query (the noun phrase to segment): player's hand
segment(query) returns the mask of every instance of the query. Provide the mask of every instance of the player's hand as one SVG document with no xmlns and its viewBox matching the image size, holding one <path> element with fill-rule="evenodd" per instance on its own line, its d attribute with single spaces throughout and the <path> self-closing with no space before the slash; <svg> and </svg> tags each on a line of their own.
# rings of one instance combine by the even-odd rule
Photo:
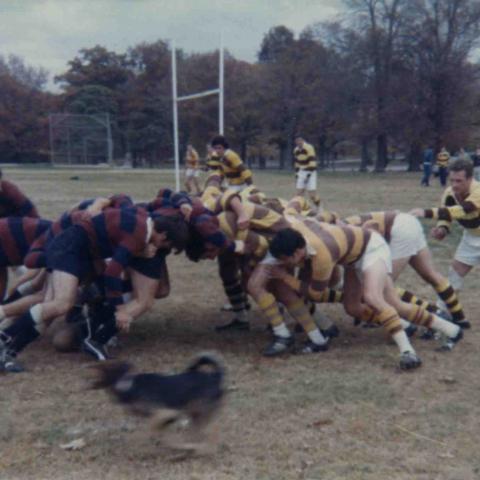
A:
<svg viewBox="0 0 480 480">
<path fill-rule="evenodd" d="M 186 222 L 187 220 L 187 223 L 190 219 L 191 214 L 193 209 L 191 205 L 187 204 L 183 204 L 180 206 L 180 210 Z"/>
<path fill-rule="evenodd" d="M 424 218 L 425 216 L 425 210 L 420 208 L 416 208 L 411 210 L 410 210 L 409 214 L 414 216 L 418 218 Z"/>
<path fill-rule="evenodd" d="M 447 233 L 447 229 L 443 227 L 435 227 L 431 229 L 431 233 L 430 231 L 432 237 L 437 240 L 442 240 L 446 237 Z"/>
<path fill-rule="evenodd" d="M 235 246 L 234 253 L 240 254 L 244 254 L 245 252 L 245 242 L 242 240 L 235 240 L 234 243 Z"/>
<path fill-rule="evenodd" d="M 142 257 L 145 258 L 152 258 L 156 255 L 157 251 L 157 246 L 156 248 L 154 244 L 148 243 L 145 248 L 142 254 Z"/>
<path fill-rule="evenodd" d="M 115 314 L 116 322 L 118 329 L 124 332 L 128 332 L 130 328 L 130 326 L 133 320 L 132 316 L 125 311 L 123 310 L 117 310 Z"/>
</svg>

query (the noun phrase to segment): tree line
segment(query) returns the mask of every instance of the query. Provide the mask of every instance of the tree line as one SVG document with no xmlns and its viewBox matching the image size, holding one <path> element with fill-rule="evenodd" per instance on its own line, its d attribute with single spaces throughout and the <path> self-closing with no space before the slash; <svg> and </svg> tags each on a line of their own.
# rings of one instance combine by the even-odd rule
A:
<svg viewBox="0 0 480 480">
<path fill-rule="evenodd" d="M 282 168 L 290 167 L 294 135 L 300 134 L 316 147 L 321 166 L 325 166 L 340 154 L 357 154 L 361 159 L 361 170 L 373 163 L 375 171 L 383 171 L 395 152 L 405 153 L 410 169 L 417 170 L 426 144 L 438 149 L 444 144 L 451 150 L 476 147 L 480 122 L 479 66 L 480 8 L 479 0 L 345 0 L 345 10 L 335 21 L 311 24 L 297 36 L 285 26 L 275 26 L 265 34 L 254 63 L 239 60 L 227 52 L 225 56 L 225 133 L 233 147 L 246 159 L 257 159 L 261 165 L 271 158 Z M 46 93 L 47 71 L 28 66 L 17 56 L 0 57 L 0 161 L 36 161 L 49 155 L 48 113 L 55 112 L 84 114 L 109 113 L 115 144 L 115 156 L 124 156 L 128 151 L 134 159 L 145 159 L 150 165 L 157 165 L 173 156 L 170 47 L 166 40 L 132 46 L 123 53 L 117 53 L 100 46 L 82 49 L 68 64 L 68 69 L 54 79 L 62 90 L 60 94 Z M 205 144 L 218 130 L 218 98 L 207 98 L 180 103 L 179 110 L 181 148 L 192 142 L 203 154 Z M 215 88 L 218 84 L 218 52 L 195 53 L 177 52 L 179 96 Z"/>
</svg>

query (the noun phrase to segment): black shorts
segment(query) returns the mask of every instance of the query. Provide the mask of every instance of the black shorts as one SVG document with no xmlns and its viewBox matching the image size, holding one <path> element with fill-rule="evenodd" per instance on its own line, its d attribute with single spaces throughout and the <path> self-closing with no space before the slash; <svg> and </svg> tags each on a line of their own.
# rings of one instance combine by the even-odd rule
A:
<svg viewBox="0 0 480 480">
<path fill-rule="evenodd" d="M 53 239 L 46 249 L 46 266 L 49 271 L 60 271 L 68 273 L 78 278 L 80 283 L 94 273 L 94 267 L 93 260 L 89 251 L 89 241 L 88 236 L 85 230 L 79 226 L 75 225 L 68 228 Z"/>
<path fill-rule="evenodd" d="M 163 277 L 166 267 L 166 256 L 169 252 L 165 250 L 159 250 L 154 257 L 150 258 L 139 257 L 135 257 L 129 265 L 129 267 L 141 274 L 147 277 L 152 279 L 159 280 Z"/>
</svg>

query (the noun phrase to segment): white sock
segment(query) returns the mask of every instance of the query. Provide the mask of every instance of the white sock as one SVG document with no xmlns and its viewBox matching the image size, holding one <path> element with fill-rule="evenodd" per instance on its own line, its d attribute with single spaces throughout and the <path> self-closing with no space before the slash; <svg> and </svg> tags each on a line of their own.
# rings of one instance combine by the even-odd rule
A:
<svg viewBox="0 0 480 480">
<path fill-rule="evenodd" d="M 442 319 L 436 315 L 432 315 L 433 319 L 431 326 L 431 328 L 442 333 L 451 338 L 455 337 L 458 333 L 461 328 L 457 325 L 453 324 L 453 323 Z"/>
<path fill-rule="evenodd" d="M 322 345 L 326 343 L 327 343 L 327 341 L 320 331 L 317 329 L 311 330 L 313 331 L 308 332 L 308 336 L 312 342 L 318 345 Z"/>
<path fill-rule="evenodd" d="M 402 318 L 400 318 L 400 322 L 405 330 L 407 328 L 412 324 L 410 322 Z"/>
<path fill-rule="evenodd" d="M 45 331 L 46 327 L 43 321 L 42 320 L 42 306 L 41 304 L 37 304 L 30 308 L 30 314 L 32 318 L 35 323 L 35 327 L 37 331 L 41 334 Z"/>
<path fill-rule="evenodd" d="M 401 353 L 408 352 L 415 354 L 415 351 L 412 346 L 405 332 L 403 330 L 398 332 L 397 332 L 392 335 L 392 339 L 394 340 L 398 347 Z"/>
<path fill-rule="evenodd" d="M 289 331 L 284 322 L 280 323 L 282 324 L 273 327 L 273 332 L 275 336 L 286 338 L 290 337 L 291 335 Z"/>
<path fill-rule="evenodd" d="M 6 317 L 8 318 L 4 318 L 1 322 L 0 320 L 0 330 L 4 330 L 12 325 L 14 320 L 14 317 Z"/>
</svg>

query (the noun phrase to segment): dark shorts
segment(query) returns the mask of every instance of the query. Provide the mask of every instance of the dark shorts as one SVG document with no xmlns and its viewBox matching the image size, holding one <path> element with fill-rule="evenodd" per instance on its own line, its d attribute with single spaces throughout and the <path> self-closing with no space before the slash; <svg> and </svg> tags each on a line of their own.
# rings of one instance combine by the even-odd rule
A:
<svg viewBox="0 0 480 480">
<path fill-rule="evenodd" d="M 78 278 L 80 282 L 84 280 L 94 273 L 94 267 L 93 260 L 89 252 L 89 240 L 87 234 L 83 228 L 75 225 L 66 229 L 65 231 L 56 236 L 48 246 L 46 252 L 46 266 L 49 271 L 60 271 L 68 273 Z"/>
<path fill-rule="evenodd" d="M 129 265 L 130 268 L 147 277 L 152 279 L 159 280 L 163 277 L 166 269 L 166 256 L 169 251 L 159 250 L 155 256 L 151 258 L 135 257 Z"/>
</svg>

